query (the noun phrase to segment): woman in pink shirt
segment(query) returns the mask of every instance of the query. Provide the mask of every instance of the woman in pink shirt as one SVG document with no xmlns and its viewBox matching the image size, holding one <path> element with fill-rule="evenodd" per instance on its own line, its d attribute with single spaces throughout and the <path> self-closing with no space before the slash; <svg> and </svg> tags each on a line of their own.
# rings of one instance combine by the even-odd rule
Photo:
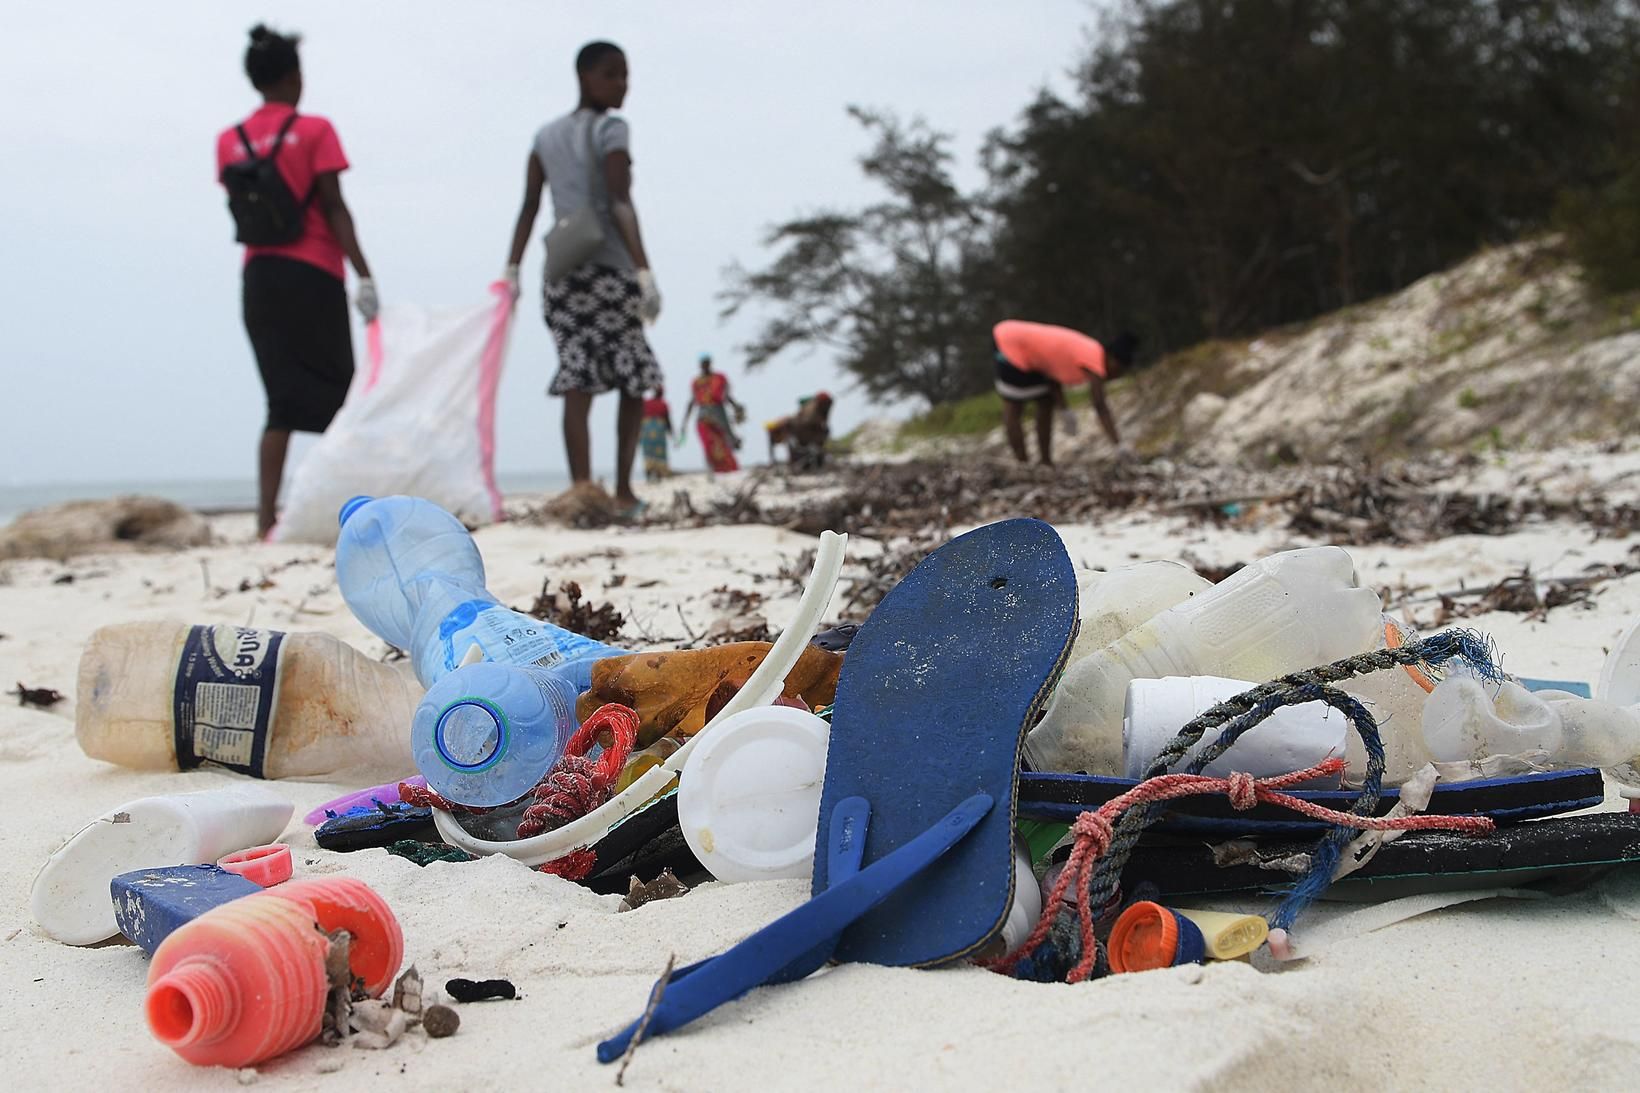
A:
<svg viewBox="0 0 1640 1093">
<path fill-rule="evenodd" d="M 324 118 L 295 112 L 303 87 L 296 35 L 281 35 L 259 25 L 251 30 L 245 61 L 246 74 L 265 102 L 241 123 L 223 130 L 216 141 L 217 178 L 227 187 L 240 242 L 247 243 L 243 271 L 243 317 L 267 396 L 267 416 L 259 447 L 258 535 L 263 538 L 275 522 L 277 499 L 291 431 L 324 432 L 343 402 L 355 369 L 347 309 L 344 258 L 359 277 L 356 304 L 367 323 L 376 316 L 378 296 L 340 188 L 339 174 L 349 166 L 333 126 Z"/>
<path fill-rule="evenodd" d="M 1075 431 L 1074 419 L 1068 413 L 1064 388 L 1087 382 L 1091 407 L 1118 453 L 1128 455 L 1132 448 L 1122 441 L 1105 396 L 1104 382 L 1131 366 L 1138 339 L 1126 332 L 1113 339 L 1108 347 L 1086 335 L 1064 327 L 1017 320 L 1000 321 L 993 329 L 996 373 L 995 388 L 1002 399 L 1004 427 L 1010 447 L 1020 463 L 1028 460 L 1023 429 L 1023 408 L 1027 402 L 1035 405 L 1036 431 L 1041 463 L 1052 466 L 1052 410 L 1066 410 L 1066 429 Z"/>
</svg>

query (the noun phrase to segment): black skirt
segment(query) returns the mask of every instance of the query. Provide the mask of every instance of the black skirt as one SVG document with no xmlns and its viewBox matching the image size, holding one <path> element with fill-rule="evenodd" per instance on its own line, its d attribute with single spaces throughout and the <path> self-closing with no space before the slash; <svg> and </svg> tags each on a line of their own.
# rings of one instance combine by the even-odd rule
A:
<svg viewBox="0 0 1640 1093">
<path fill-rule="evenodd" d="M 243 317 L 267 396 L 267 429 L 323 433 L 342 404 L 355 372 L 344 282 L 307 261 L 273 256 L 256 256 L 245 265 L 243 273 Z"/>
</svg>

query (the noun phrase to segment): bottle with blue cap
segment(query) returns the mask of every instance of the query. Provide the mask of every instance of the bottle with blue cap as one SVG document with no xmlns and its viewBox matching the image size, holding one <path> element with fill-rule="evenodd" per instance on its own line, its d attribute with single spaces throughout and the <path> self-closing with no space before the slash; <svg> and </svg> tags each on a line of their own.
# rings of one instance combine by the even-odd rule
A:
<svg viewBox="0 0 1640 1093">
<path fill-rule="evenodd" d="M 414 713 L 411 729 L 411 747 L 417 766 L 430 787 L 448 799 L 465 805 L 495 807 L 520 799 L 549 771 L 578 727 L 575 711 L 577 688 L 553 670 L 538 667 L 476 662 L 456 669 L 434 684 Z"/>
<path fill-rule="evenodd" d="M 424 499 L 395 496 L 377 499 L 357 496 L 342 507 L 336 561 L 338 585 L 354 614 L 373 634 L 409 652 L 417 677 L 429 689 L 411 720 L 411 750 L 430 787 L 454 802 L 482 807 L 506 804 L 525 794 L 551 767 L 576 728 L 575 698 L 589 687 L 593 662 L 628 652 L 528 616 L 502 605 L 486 588 L 483 560 L 467 529 L 447 511 Z"/>
</svg>

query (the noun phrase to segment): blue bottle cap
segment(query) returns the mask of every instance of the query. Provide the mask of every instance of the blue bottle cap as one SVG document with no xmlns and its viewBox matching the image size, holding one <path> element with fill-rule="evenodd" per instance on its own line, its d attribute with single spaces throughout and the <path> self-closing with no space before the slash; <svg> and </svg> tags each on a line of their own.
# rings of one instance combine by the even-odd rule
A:
<svg viewBox="0 0 1640 1093">
<path fill-rule="evenodd" d="M 358 495 L 351 498 L 340 507 L 338 518 L 338 526 L 344 525 L 349 518 L 357 509 L 375 499 L 370 495 Z"/>
</svg>

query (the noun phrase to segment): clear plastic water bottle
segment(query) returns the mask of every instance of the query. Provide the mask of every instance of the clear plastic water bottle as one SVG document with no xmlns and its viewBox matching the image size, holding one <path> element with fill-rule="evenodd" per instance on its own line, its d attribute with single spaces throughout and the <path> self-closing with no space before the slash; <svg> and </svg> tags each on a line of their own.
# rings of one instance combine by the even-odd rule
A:
<svg viewBox="0 0 1640 1093">
<path fill-rule="evenodd" d="M 412 719 L 411 744 L 416 764 L 430 787 L 452 801 L 473 806 L 500 806 L 526 794 L 552 767 L 578 726 L 575 713 L 576 687 L 553 671 L 532 666 L 479 663 L 457 668 L 431 687 Z"/>
<path fill-rule="evenodd" d="M 376 499 L 362 496 L 351 499 L 341 508 L 336 560 L 338 586 L 354 615 L 376 635 L 409 653 L 418 679 L 429 688 L 466 662 L 474 645 L 487 662 L 553 669 L 580 691 L 589 687 L 592 661 L 627 652 L 504 607 L 486 588 L 483 560 L 468 531 L 455 517 L 430 501 L 400 495 Z"/>
</svg>

